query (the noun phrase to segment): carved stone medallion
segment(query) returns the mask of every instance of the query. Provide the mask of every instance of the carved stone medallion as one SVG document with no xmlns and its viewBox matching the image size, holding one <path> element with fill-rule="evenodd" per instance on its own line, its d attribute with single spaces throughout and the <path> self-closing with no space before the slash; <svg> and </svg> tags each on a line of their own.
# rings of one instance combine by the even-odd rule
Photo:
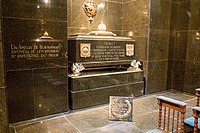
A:
<svg viewBox="0 0 200 133">
<path fill-rule="evenodd" d="M 132 114 L 133 102 L 133 98 L 131 97 L 124 97 L 110 96 L 109 112 L 109 120 L 113 120 L 126 121 L 132 121 Z"/>
</svg>

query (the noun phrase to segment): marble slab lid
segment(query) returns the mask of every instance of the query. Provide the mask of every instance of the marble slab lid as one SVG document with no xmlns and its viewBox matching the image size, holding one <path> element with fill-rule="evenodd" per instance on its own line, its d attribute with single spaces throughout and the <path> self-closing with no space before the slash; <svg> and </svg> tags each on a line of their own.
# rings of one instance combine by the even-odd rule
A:
<svg viewBox="0 0 200 133">
<path fill-rule="evenodd" d="M 100 36 L 92 35 L 88 35 L 84 34 L 86 35 L 82 34 L 72 34 L 74 35 L 70 35 L 68 39 L 71 40 L 104 40 L 119 41 L 127 41 L 134 42 L 136 41 L 131 38 L 127 37 L 112 36 Z"/>
</svg>

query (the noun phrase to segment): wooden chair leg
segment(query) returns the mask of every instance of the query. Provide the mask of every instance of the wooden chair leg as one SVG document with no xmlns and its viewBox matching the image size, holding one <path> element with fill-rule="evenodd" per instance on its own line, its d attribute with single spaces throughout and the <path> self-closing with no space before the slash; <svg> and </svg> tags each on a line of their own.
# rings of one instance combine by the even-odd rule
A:
<svg viewBox="0 0 200 133">
<path fill-rule="evenodd" d="M 159 106 L 159 110 L 158 119 L 158 128 L 161 128 L 161 124 L 162 114 L 162 106 Z"/>
<path fill-rule="evenodd" d="M 194 120 L 194 133 L 197 133 L 198 129 L 198 118 L 195 117 Z"/>
</svg>

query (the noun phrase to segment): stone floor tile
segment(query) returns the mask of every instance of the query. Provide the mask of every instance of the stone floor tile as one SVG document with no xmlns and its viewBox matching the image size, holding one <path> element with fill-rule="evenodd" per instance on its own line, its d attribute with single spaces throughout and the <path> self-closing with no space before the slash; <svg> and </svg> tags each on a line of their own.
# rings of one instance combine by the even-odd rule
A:
<svg viewBox="0 0 200 133">
<path fill-rule="evenodd" d="M 151 110 L 157 110 L 158 109 L 157 100 L 156 96 L 146 96 L 148 97 L 144 97 L 140 99 L 135 100 L 135 102 L 134 103 L 144 107 L 148 108 L 147 111 L 148 109 Z"/>
<path fill-rule="evenodd" d="M 29 125 L 24 125 L 16 127 L 16 129 L 17 133 L 79 133 L 79 131 L 68 121 L 63 117 L 59 118 L 57 118 L 43 121 L 37 122 L 33 124 Z"/>
<path fill-rule="evenodd" d="M 94 109 L 82 111 L 73 113 L 74 114 L 70 114 L 65 116 L 79 131 L 83 132 L 93 129 L 105 126 L 106 125 L 108 125 L 114 123 L 114 121 L 109 121 L 108 118 L 108 111 L 105 110 L 101 108 L 102 109 Z"/>
<path fill-rule="evenodd" d="M 176 91 L 169 91 L 169 92 L 161 94 L 163 96 L 164 96 L 178 100 L 184 102 L 191 99 L 195 97 L 195 95 L 184 92 Z"/>
<path fill-rule="evenodd" d="M 146 132 L 150 130 L 157 129 L 158 113 L 158 111 L 154 111 L 154 112 L 141 116 L 135 118 L 133 122 L 136 127 L 140 129 L 141 129 Z"/>
<path fill-rule="evenodd" d="M 141 116 L 148 113 L 152 112 L 153 110 L 146 107 L 142 106 L 141 105 L 136 103 L 137 102 L 133 102 L 133 119 L 136 117 Z"/>
<path fill-rule="evenodd" d="M 87 132 L 83 132 L 86 133 L 144 133 L 144 132 L 136 127 L 130 122 L 119 122 L 106 126 L 92 130 L 91 130 Z"/>
</svg>

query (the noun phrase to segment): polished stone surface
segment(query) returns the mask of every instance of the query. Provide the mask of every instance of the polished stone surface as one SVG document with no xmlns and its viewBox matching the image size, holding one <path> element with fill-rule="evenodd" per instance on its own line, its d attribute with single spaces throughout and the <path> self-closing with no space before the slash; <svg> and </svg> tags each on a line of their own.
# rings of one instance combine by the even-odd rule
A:
<svg viewBox="0 0 200 133">
<path fill-rule="evenodd" d="M 170 78 L 170 76 L 167 71 L 168 71 L 168 60 L 173 57 L 169 56 L 174 52 L 168 52 L 174 47 L 170 45 L 172 44 L 171 40 L 174 38 L 170 38 L 170 29 L 172 24 L 170 24 L 171 16 L 171 9 L 172 2 L 168 0 L 152 0 L 150 4 L 150 11 L 149 25 L 150 23 L 149 30 L 149 38 L 147 48 L 147 69 L 146 84 L 146 88 L 147 92 L 145 93 L 151 93 L 165 90 L 170 86 L 166 84 L 172 82 L 166 82 L 168 78 L 168 74 Z M 172 12 L 174 11 L 173 9 Z"/>
<path fill-rule="evenodd" d="M 3 46 L 5 73 L 7 89 L 8 108 L 9 122 L 12 123 L 36 118 L 48 115 L 68 111 L 67 90 L 67 72 L 68 68 L 67 55 L 67 1 L 62 0 L 58 1 L 57 0 L 45 1 L 24 0 L 20 1 L 14 0 L 2 0 L 2 32 Z M 52 39 L 45 39 L 35 40 L 42 36 L 46 30 Z M 0 70 L 3 74 L 3 70 Z"/>
<path fill-rule="evenodd" d="M 179 90 L 183 90 L 184 88 L 184 80 L 185 70 L 185 66 L 186 62 L 184 61 L 173 61 L 175 62 L 170 62 L 174 64 L 174 67 L 170 68 L 173 69 L 172 85 L 172 88 L 175 88 Z"/>
<path fill-rule="evenodd" d="M 24 133 L 33 132 L 31 133 L 41 132 L 46 133 L 44 132 L 48 133 L 50 132 L 57 133 L 65 132 L 68 133 L 66 132 L 73 133 L 79 133 L 79 131 L 75 128 L 74 127 L 72 123 L 67 120 L 63 117 L 57 117 L 52 119 L 36 122 L 29 125 L 31 126 L 28 126 L 24 125 L 16 127 L 16 131 L 19 132 Z"/>
<path fill-rule="evenodd" d="M 167 73 L 168 63 L 167 61 L 156 61 L 152 62 L 148 62 L 147 83 L 147 91 L 148 95 L 150 93 L 162 91 L 166 90 L 167 84 L 167 75 L 168 77 Z"/>
<path fill-rule="evenodd" d="M 199 72 L 200 66 L 200 62 L 193 62 L 187 61 L 186 64 L 185 68 L 184 83 L 184 91 L 186 91 L 192 93 L 195 89 L 199 87 L 200 81 L 200 70 Z"/>
<path fill-rule="evenodd" d="M 3 133 L 7 133 L 8 131 L 8 123 L 7 114 L 8 116 L 7 112 L 6 97 L 6 93 L 5 89 L 7 88 L 4 87 L 0 87 L 0 98 L 1 96 L 0 101 L 0 132 Z"/>
<path fill-rule="evenodd" d="M 147 59 L 147 43 L 148 39 L 144 37 L 134 37 L 136 43 L 135 48 L 135 59 L 141 61 L 146 61 Z"/>
<path fill-rule="evenodd" d="M 149 1 L 145 0 L 137 0 L 139 1 L 131 0 L 133 1 L 123 3 L 122 6 L 122 22 L 124 35 L 128 36 L 128 32 L 132 32 L 133 35 L 131 36 L 136 37 L 134 36 L 147 37 L 148 35 L 148 30 L 149 8 Z"/>
<path fill-rule="evenodd" d="M 168 96 L 172 98 L 175 97 L 180 100 L 184 102 L 188 103 L 186 118 L 191 116 L 191 106 L 193 106 L 195 95 L 187 93 L 182 93 L 181 91 L 169 90 L 171 91 L 166 91 L 140 97 L 133 99 L 133 108 L 134 106 L 133 113 L 133 122 L 129 122 L 109 121 L 108 118 L 108 105 L 103 105 L 74 111 L 68 114 L 59 114 L 61 115 L 50 119 L 40 120 L 33 122 L 28 122 L 17 124 L 10 125 L 14 129 L 15 133 L 19 133 L 30 132 L 35 133 L 39 131 L 43 133 L 56 132 L 54 133 L 61 132 L 70 133 L 74 132 L 83 133 L 143 133 L 157 128 L 158 104 L 157 106 L 156 97 L 160 95 Z"/>
<path fill-rule="evenodd" d="M 175 39 L 174 42 L 175 40 L 173 52 L 174 56 L 173 59 L 176 61 L 184 61 L 186 59 L 187 51 L 188 51 L 187 46 L 187 41 L 188 41 L 187 37 L 188 33 L 187 32 L 179 31 L 181 32 L 177 31 L 174 35 Z"/>
<path fill-rule="evenodd" d="M 144 83 L 143 79 L 144 73 L 142 70 L 141 72 L 137 72 L 119 73 L 112 73 L 105 75 L 100 75 L 84 77 L 80 76 L 81 77 L 69 77 L 69 104 L 71 109 L 75 109 L 88 107 L 101 104 L 108 103 L 109 99 L 109 96 L 136 96 L 134 97 L 140 96 L 144 94 Z"/>
<path fill-rule="evenodd" d="M 59 68 L 43 68 L 32 71 L 32 70 L 15 71 L 11 71 L 7 72 L 8 94 L 9 94 L 8 99 L 8 105 L 10 120 L 11 123 L 35 118 L 61 112 L 65 112 L 68 110 L 67 87 L 67 68 L 61 68 L 57 67 Z"/>
<path fill-rule="evenodd" d="M 153 61 L 168 60 L 169 44 L 169 31 L 167 30 L 155 30 L 151 29 L 150 32 L 149 44 L 148 49 L 149 47 L 148 52 L 148 61 Z"/>
<path fill-rule="evenodd" d="M 171 79 L 172 88 L 174 88 L 192 93 L 194 93 L 194 89 L 198 87 L 199 83 L 199 79 L 200 75 L 199 70 L 199 50 L 198 52 L 199 46 L 199 41 L 196 40 L 196 31 L 198 28 L 199 21 L 200 21 L 198 9 L 200 5 L 200 1 L 196 0 L 179 0 L 177 1 L 172 3 L 172 6 L 174 15 L 172 21 L 171 20 L 173 34 L 171 34 L 172 40 L 170 45 L 174 45 L 170 47 L 170 54 L 173 53 L 173 58 L 170 57 L 171 63 L 173 64 L 172 66 L 173 71 L 170 71 L 172 76 L 169 76 L 170 81 Z"/>
<path fill-rule="evenodd" d="M 170 28 L 171 11 L 171 2 L 168 0 L 152 0 L 151 3 L 151 7 L 150 18 L 151 16 L 150 28 L 152 29 L 169 30 Z"/>
<path fill-rule="evenodd" d="M 136 83 L 126 84 L 114 86 L 110 86 L 102 88 L 98 88 L 90 90 L 74 92 L 72 91 L 69 92 L 69 105 L 71 109 L 76 109 L 88 107 L 97 105 L 104 104 L 109 102 L 109 96 L 139 96 L 143 95 L 144 86 L 144 82 L 139 82 L 141 83 Z"/>
<path fill-rule="evenodd" d="M 90 76 L 86 77 L 81 77 L 83 76 L 77 77 L 70 77 L 69 80 L 71 87 L 70 85 L 69 90 L 74 91 L 88 90 L 98 88 L 109 87 L 126 84 L 134 83 L 143 81 L 143 76 L 144 78 L 143 71 L 139 72 L 135 72 L 121 73 L 114 72 L 106 75 L 93 75 L 91 74 Z"/>
<path fill-rule="evenodd" d="M 190 24 L 188 24 L 190 17 L 191 13 L 190 15 L 190 12 L 186 12 L 190 10 L 190 3 L 189 1 L 187 2 L 181 2 L 177 4 L 177 22 L 176 29 L 179 30 L 188 30 L 188 25 Z"/>
<path fill-rule="evenodd" d="M 6 17 L 20 18 L 33 19 L 40 19 L 62 21 L 66 21 L 67 13 L 67 2 L 63 0 L 59 1 L 55 0 L 51 0 L 50 2 L 46 3 L 42 1 L 26 0 L 21 1 L 11 0 L 8 1 L 2 0 L 3 12 L 3 16 Z"/>
<path fill-rule="evenodd" d="M 99 6 L 97 13 L 97 15 L 92 19 L 94 19 L 92 23 L 90 25 L 88 19 L 88 18 L 85 14 L 82 8 L 83 4 L 87 1 L 83 0 L 69 0 L 68 3 L 68 27 L 69 34 L 67 35 L 78 33 L 87 33 L 91 31 L 92 30 L 97 30 L 98 25 L 102 20 L 106 25 L 108 30 L 110 31 L 117 32 L 116 34 L 119 36 L 121 36 L 122 25 L 121 18 L 122 6 L 122 2 L 119 0 L 98 0 L 94 2 Z"/>
<path fill-rule="evenodd" d="M 49 35 L 55 39 L 59 39 L 61 41 L 59 42 L 40 42 L 42 43 L 31 41 L 31 40 L 39 38 L 43 33 L 45 31 L 41 31 L 40 26 L 40 21 L 38 20 L 30 20 L 10 19 L 5 18 L 7 19 L 3 19 L 3 24 L 5 32 L 3 37 L 5 42 L 4 41 L 5 48 L 4 46 L 5 56 L 5 60 L 6 70 L 24 69 L 31 68 L 46 67 L 50 67 L 50 64 L 63 64 L 66 59 L 63 59 L 65 54 L 67 50 L 67 42 L 63 42 L 66 38 L 66 31 L 61 29 L 66 29 L 66 23 L 64 22 L 46 22 L 48 23 L 46 29 L 48 31 Z M 40 54 L 46 49 L 40 49 L 39 45 L 45 45 L 51 46 L 60 45 L 61 47 L 58 52 L 57 51 L 58 56 L 51 58 L 45 58 Z M 31 50 L 20 48 L 19 49 L 20 45 L 23 46 L 29 46 L 38 45 L 38 47 L 37 51 L 38 50 L 44 50 L 40 52 L 35 51 L 35 53 L 39 53 L 39 57 L 37 58 L 33 58 L 25 57 L 21 56 L 28 52 L 31 54 Z M 14 48 L 18 47 L 19 48 L 15 49 L 11 46 L 17 46 Z M 18 53 L 17 54 L 13 54 L 14 50 Z M 18 27 L 22 27 L 19 30 Z M 51 54 L 49 51 L 47 54 Z M 15 57 L 11 56 L 15 55 Z M 53 50 L 55 49 L 50 49 Z"/>
</svg>

